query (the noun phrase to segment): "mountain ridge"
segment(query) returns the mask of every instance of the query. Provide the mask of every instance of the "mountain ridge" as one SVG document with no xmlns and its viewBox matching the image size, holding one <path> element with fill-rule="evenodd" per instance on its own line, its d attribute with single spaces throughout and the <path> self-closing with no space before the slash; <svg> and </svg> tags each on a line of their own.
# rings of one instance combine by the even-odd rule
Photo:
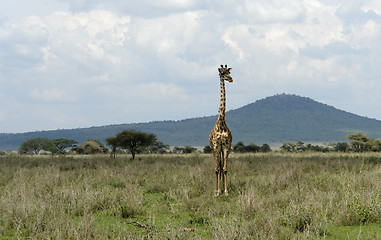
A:
<svg viewBox="0 0 381 240">
<path fill-rule="evenodd" d="M 270 143 L 281 143 L 285 141 L 324 142 L 331 142 L 346 141 L 345 136 L 351 133 L 361 131 L 373 138 L 381 137 L 381 121 L 353 114 L 316 101 L 310 98 L 287 94 L 277 94 L 226 112 L 226 122 L 233 135 L 233 143 L 240 141 L 257 144 Z M 217 115 L 177 120 L 155 121 L 143 123 L 117 124 L 85 128 L 51 130 L 22 133 L 0 133 L 0 149 L 9 150 L 16 149 L 22 142 L 35 137 L 46 137 L 50 139 L 61 138 L 73 139 L 81 143 L 89 139 L 94 139 L 103 142 L 105 138 L 112 136 L 125 129 L 133 129 L 146 132 L 154 133 L 160 141 L 173 146 L 182 146 L 186 145 L 203 146 L 208 144 L 208 136 L 217 119 Z"/>
</svg>

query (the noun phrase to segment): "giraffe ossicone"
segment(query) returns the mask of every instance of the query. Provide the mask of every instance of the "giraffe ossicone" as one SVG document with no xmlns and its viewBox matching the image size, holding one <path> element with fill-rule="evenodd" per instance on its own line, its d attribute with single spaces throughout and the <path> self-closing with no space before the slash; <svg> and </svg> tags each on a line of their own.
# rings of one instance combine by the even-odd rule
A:
<svg viewBox="0 0 381 240">
<path fill-rule="evenodd" d="M 216 177 L 215 196 L 219 195 L 221 191 L 220 186 L 221 178 L 224 186 L 224 192 L 226 196 L 228 194 L 227 185 L 227 162 L 229 153 L 230 153 L 232 141 L 232 135 L 225 121 L 226 101 L 225 85 L 225 81 L 232 82 L 234 81 L 230 75 L 231 68 L 221 65 L 221 68 L 218 68 L 220 79 L 220 90 L 221 88 L 220 104 L 217 121 L 209 136 L 209 141 L 210 145 L 216 165 L 215 169 Z"/>
</svg>

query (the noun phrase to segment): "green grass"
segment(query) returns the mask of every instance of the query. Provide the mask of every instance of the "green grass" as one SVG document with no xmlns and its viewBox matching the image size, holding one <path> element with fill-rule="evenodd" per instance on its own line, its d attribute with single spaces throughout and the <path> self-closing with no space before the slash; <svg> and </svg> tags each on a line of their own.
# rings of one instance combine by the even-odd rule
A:
<svg viewBox="0 0 381 240">
<path fill-rule="evenodd" d="M 331 154 L 313 153 L 291 154 L 270 153 L 266 154 L 232 154 L 228 166 L 228 184 L 229 196 L 213 197 L 215 175 L 212 156 L 200 154 L 184 155 L 140 155 L 132 162 L 127 155 L 111 159 L 106 156 L 4 156 L 0 157 L 0 239 L 381 239 L 381 197 L 381 154 Z"/>
<path fill-rule="evenodd" d="M 328 236 L 327 239 L 347 239 L 351 240 L 364 239 L 381 239 L 381 235 L 380 224 L 366 224 L 368 225 L 347 226 L 340 226 L 332 227 L 331 231 L 331 235 Z"/>
</svg>

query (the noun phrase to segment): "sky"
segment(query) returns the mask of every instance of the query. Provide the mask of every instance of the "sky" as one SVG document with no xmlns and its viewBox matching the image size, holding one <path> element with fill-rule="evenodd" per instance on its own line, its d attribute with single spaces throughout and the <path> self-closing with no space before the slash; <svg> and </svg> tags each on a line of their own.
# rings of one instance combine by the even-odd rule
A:
<svg viewBox="0 0 381 240">
<path fill-rule="evenodd" d="M 359 115 L 381 120 L 381 0 L 227 0 L 165 0 L 155 1 L 109 0 L 0 0 L 0 133 L 12 133 L 85 127 L 164 120 L 175 120 L 214 115 L 218 113 L 220 88 L 217 68 L 223 63 L 232 68 L 233 83 L 226 83 L 227 101 L 227 110 L 238 108 L 266 97 L 284 93 L 300 95 Z"/>
</svg>

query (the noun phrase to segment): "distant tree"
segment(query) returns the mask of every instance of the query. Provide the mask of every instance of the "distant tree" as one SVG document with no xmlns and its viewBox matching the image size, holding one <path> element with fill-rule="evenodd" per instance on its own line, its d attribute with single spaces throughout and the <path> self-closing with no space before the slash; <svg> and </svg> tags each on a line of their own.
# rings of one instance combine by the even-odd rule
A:
<svg viewBox="0 0 381 240">
<path fill-rule="evenodd" d="M 242 153 L 250 152 L 253 153 L 261 151 L 261 147 L 260 147 L 253 143 L 248 144 L 250 145 L 245 146 L 245 144 L 241 141 L 238 142 L 238 143 L 233 146 L 233 152 Z M 269 147 L 268 145 L 264 147 Z M 266 151 L 268 150 L 267 148 Z"/>
<path fill-rule="evenodd" d="M 211 153 L 212 151 L 210 146 L 208 145 L 206 145 L 203 150 L 204 153 Z"/>
<path fill-rule="evenodd" d="M 106 144 L 110 146 L 111 148 L 110 157 L 114 157 L 115 158 L 117 148 L 120 147 L 119 139 L 116 137 L 110 137 L 106 139 L 105 140 Z"/>
<path fill-rule="evenodd" d="M 183 153 L 187 154 L 192 153 L 198 150 L 196 149 L 198 148 L 195 148 L 191 146 L 185 146 L 183 149 Z"/>
<path fill-rule="evenodd" d="M 345 152 L 349 151 L 350 147 L 348 143 L 346 142 L 339 142 L 335 144 L 334 147 L 334 151 L 339 152 Z"/>
<path fill-rule="evenodd" d="M 351 143 L 351 146 L 352 150 L 356 152 L 361 152 L 370 150 L 371 146 L 371 140 L 368 136 L 361 132 L 357 132 L 359 133 L 350 134 L 345 137 L 351 140 L 350 145 Z"/>
<path fill-rule="evenodd" d="M 56 147 L 55 146 L 52 141 L 47 138 L 32 138 L 22 143 L 19 148 L 19 151 L 21 154 L 26 153 L 33 153 L 37 155 L 42 150 L 49 151 L 53 153 L 57 152 L 59 149 Z"/>
<path fill-rule="evenodd" d="M 93 154 L 104 153 L 105 151 L 104 145 L 101 143 L 99 141 L 90 139 L 83 143 L 80 147 L 79 153 L 89 154 Z"/>
<path fill-rule="evenodd" d="M 289 142 L 285 142 L 281 147 L 281 148 L 283 151 L 292 152 L 302 152 L 306 151 L 323 152 L 329 152 L 331 148 L 323 146 L 319 145 L 315 145 L 309 144 L 305 145 L 305 143 L 301 141 L 296 142 L 287 141 Z"/>
<path fill-rule="evenodd" d="M 184 149 L 185 148 L 181 147 L 176 146 L 175 148 L 174 146 L 173 153 L 177 154 L 181 154 L 184 153 Z"/>
<path fill-rule="evenodd" d="M 138 150 L 144 147 L 147 147 L 152 144 L 156 141 L 156 136 L 153 134 L 146 133 L 133 130 L 124 130 L 116 135 L 116 137 L 119 141 L 120 148 L 121 147 L 129 150 L 132 155 L 132 156 L 133 161 Z"/>
<path fill-rule="evenodd" d="M 52 140 L 53 144 L 59 149 L 59 152 L 64 153 L 65 149 L 75 147 L 78 143 L 77 141 L 63 138 L 60 138 Z"/>
<path fill-rule="evenodd" d="M 170 146 L 163 143 L 164 142 L 159 141 L 155 141 L 149 146 L 148 147 L 148 151 L 151 153 L 166 154 L 167 152 L 170 148 Z"/>
<path fill-rule="evenodd" d="M 174 147 L 173 152 L 173 153 L 178 154 L 187 154 L 192 153 L 198 150 L 196 149 L 198 148 L 195 148 L 191 146 L 177 147 L 178 146 Z"/>
<path fill-rule="evenodd" d="M 306 151 L 314 151 L 314 146 L 311 144 L 307 144 L 305 148 Z"/>
<path fill-rule="evenodd" d="M 22 143 L 19 148 L 19 152 L 22 154 L 27 153 L 31 153 L 38 154 L 42 149 L 42 139 L 40 138 L 32 138 Z"/>
<path fill-rule="evenodd" d="M 317 145 L 313 145 L 309 144 L 311 146 L 307 146 L 306 150 L 314 151 L 319 152 L 328 152 L 330 151 L 329 147 L 326 147 Z"/>
<path fill-rule="evenodd" d="M 264 144 L 260 147 L 259 151 L 262 152 L 266 153 L 267 152 L 271 152 L 272 151 L 269 145 L 265 143 L 266 144 Z"/>
<path fill-rule="evenodd" d="M 242 141 L 239 141 L 238 143 L 233 146 L 233 152 L 242 153 L 246 152 L 246 147 Z"/>
<path fill-rule="evenodd" d="M 371 150 L 375 152 L 380 152 L 381 150 L 381 138 L 376 139 L 372 140 L 372 145 Z"/>
<path fill-rule="evenodd" d="M 53 140 L 48 140 L 43 143 L 42 149 L 45 151 L 51 152 L 53 154 L 59 153 L 60 151 L 60 149 L 54 144 Z"/>
<path fill-rule="evenodd" d="M 299 151 L 305 151 L 306 149 L 305 144 L 304 146 L 304 142 L 300 141 L 299 140 L 296 144 L 296 150 Z"/>
<path fill-rule="evenodd" d="M 284 143 L 283 144 L 281 147 L 282 150 L 289 152 L 295 152 L 297 144 L 294 142 L 289 141 Z"/>
<path fill-rule="evenodd" d="M 83 148 L 82 150 L 81 146 L 76 146 L 70 149 L 70 153 L 83 154 Z"/>
<path fill-rule="evenodd" d="M 260 148 L 260 147 L 253 143 L 248 144 L 250 145 L 245 146 L 245 152 L 258 152 Z"/>
</svg>

